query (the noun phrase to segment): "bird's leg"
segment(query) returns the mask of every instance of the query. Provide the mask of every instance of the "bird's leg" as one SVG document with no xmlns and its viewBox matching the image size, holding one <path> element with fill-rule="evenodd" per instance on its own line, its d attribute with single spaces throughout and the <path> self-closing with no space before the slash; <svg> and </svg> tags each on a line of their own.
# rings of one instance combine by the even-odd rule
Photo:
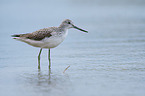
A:
<svg viewBox="0 0 145 96">
<path fill-rule="evenodd" d="M 49 73 L 51 73 L 51 64 L 50 53 L 50 49 L 49 47 L 48 54 L 49 66 Z"/>
<path fill-rule="evenodd" d="M 41 47 L 38 57 L 38 69 L 40 69 L 40 57 L 42 50 L 42 49 Z"/>
</svg>

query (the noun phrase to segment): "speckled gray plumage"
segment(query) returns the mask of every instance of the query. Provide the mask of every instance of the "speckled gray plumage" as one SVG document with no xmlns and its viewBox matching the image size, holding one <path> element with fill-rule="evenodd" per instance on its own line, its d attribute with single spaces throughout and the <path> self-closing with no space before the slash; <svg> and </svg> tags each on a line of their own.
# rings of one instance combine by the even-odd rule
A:
<svg viewBox="0 0 145 96">
<path fill-rule="evenodd" d="M 37 41 L 44 39 L 45 37 L 49 37 L 53 35 L 50 33 L 55 32 L 60 32 L 61 29 L 57 27 L 49 27 L 47 28 L 41 29 L 31 33 L 24 34 L 14 35 L 11 36 L 15 37 L 22 37 L 34 40 L 39 40 Z"/>
</svg>

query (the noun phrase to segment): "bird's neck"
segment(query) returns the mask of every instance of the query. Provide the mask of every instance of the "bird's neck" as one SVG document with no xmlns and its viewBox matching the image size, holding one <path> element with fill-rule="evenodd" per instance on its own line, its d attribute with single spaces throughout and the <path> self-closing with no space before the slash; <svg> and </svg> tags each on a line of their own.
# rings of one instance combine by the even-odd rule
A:
<svg viewBox="0 0 145 96">
<path fill-rule="evenodd" d="M 67 31 L 68 28 L 63 24 L 62 24 L 58 27 L 60 30 L 61 31 L 65 31 L 63 32 Z"/>
</svg>

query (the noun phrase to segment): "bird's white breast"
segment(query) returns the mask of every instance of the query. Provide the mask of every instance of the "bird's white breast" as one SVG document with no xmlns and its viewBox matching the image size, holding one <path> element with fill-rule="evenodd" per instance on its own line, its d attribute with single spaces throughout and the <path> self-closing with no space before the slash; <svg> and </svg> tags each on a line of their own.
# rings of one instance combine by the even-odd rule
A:
<svg viewBox="0 0 145 96">
<path fill-rule="evenodd" d="M 57 46 L 62 42 L 63 42 L 63 41 L 67 35 L 68 34 L 67 30 L 66 32 L 62 32 L 58 33 L 53 32 L 51 37 L 46 37 L 41 41 L 45 44 L 42 46 L 40 47 L 42 48 L 53 48 Z"/>
</svg>

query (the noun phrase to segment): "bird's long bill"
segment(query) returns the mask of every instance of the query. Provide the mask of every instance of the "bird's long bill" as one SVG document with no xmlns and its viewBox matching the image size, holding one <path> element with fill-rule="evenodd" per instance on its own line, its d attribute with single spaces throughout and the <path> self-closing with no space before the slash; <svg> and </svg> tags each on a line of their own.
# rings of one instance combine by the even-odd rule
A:
<svg viewBox="0 0 145 96">
<path fill-rule="evenodd" d="M 81 31 L 88 33 L 88 31 L 82 29 L 77 27 L 78 26 L 72 25 L 73 27 Z"/>
</svg>

